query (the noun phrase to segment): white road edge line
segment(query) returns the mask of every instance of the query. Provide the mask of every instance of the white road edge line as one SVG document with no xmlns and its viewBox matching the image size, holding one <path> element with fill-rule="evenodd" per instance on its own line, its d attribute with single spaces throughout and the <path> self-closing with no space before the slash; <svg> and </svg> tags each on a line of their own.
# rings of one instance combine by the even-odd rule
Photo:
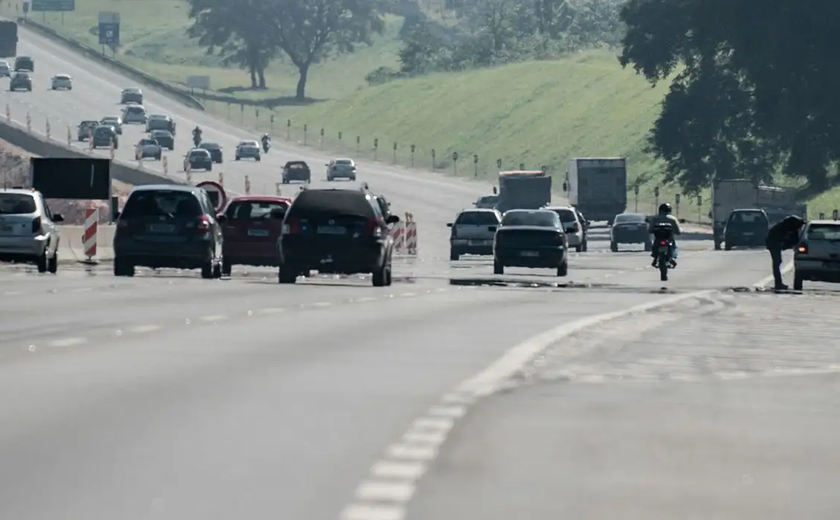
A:
<svg viewBox="0 0 840 520">
<path fill-rule="evenodd" d="M 765 277 L 752 286 L 759 289 L 764 288 L 770 285 L 774 282 L 774 278 L 772 274 Z M 792 260 L 785 264 L 781 268 L 781 274 L 784 276 L 794 269 L 794 264 Z"/>
<path fill-rule="evenodd" d="M 48 342 L 47 346 L 60 348 L 76 346 L 82 344 L 87 343 L 87 338 L 66 338 Z"/>
<path fill-rule="evenodd" d="M 371 468 L 369 482 L 387 481 L 392 486 L 400 485 L 401 493 L 399 497 L 396 488 L 390 489 L 359 486 L 354 496 L 354 501 L 345 508 L 341 515 L 341 520 L 403 520 L 407 513 L 407 506 L 418 483 L 434 459 L 428 458 L 430 454 L 436 454 L 457 420 L 467 413 L 469 405 L 498 391 L 528 363 L 553 343 L 587 328 L 636 313 L 646 312 L 661 307 L 719 292 L 714 289 L 689 293 L 661 299 L 621 310 L 585 318 L 553 328 L 511 348 L 487 368 L 458 385 L 455 390 L 442 396 L 440 403 L 431 407 L 426 415 L 415 420 L 403 438 L 405 442 L 427 435 L 434 446 L 419 446 L 395 445 L 388 448 L 386 455 Z M 453 402 L 458 402 L 459 406 L 453 406 Z"/>
</svg>

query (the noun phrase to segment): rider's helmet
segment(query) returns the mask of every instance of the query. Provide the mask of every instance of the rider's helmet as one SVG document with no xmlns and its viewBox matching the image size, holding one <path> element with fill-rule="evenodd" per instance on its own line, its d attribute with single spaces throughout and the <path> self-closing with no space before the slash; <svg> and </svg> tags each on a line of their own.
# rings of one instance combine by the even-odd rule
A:
<svg viewBox="0 0 840 520">
<path fill-rule="evenodd" d="M 667 215 L 671 214 L 672 210 L 671 205 L 668 203 L 664 203 L 659 206 L 658 211 L 660 215 Z"/>
<path fill-rule="evenodd" d="M 197 125 L 194 129 L 193 131 L 196 133 L 200 133 L 201 131 L 200 127 Z"/>
</svg>

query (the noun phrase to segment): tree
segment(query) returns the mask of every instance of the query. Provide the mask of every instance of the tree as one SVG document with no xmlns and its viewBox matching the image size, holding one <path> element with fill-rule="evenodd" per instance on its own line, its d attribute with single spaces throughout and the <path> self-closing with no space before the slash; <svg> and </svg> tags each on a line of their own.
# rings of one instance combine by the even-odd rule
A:
<svg viewBox="0 0 840 520">
<path fill-rule="evenodd" d="M 688 186 L 700 186 L 704 178 L 749 172 L 752 176 L 767 175 L 780 163 L 788 176 L 806 178 L 813 192 L 838 183 L 829 173 L 831 163 L 836 163 L 840 155 L 840 102 L 835 94 L 840 88 L 840 73 L 836 65 L 836 35 L 840 27 L 840 3 L 811 0 L 629 0 L 620 14 L 627 27 L 620 63 L 625 67 L 631 64 L 653 84 L 680 70 L 663 105 L 663 110 L 651 133 L 651 149 L 668 163 L 669 176 Z"/>
<path fill-rule="evenodd" d="M 189 16 L 194 22 L 188 30 L 189 35 L 198 39 L 199 45 L 206 47 L 209 54 L 217 54 L 223 57 L 226 64 L 235 64 L 249 71 L 252 88 L 266 89 L 265 70 L 271 60 L 276 54 L 276 47 L 273 43 L 272 35 L 275 29 L 270 2 L 263 2 L 256 0 L 189 0 L 190 7 Z"/>
<path fill-rule="evenodd" d="M 276 23 L 276 29 L 273 35 L 274 42 L 284 52 L 300 72 L 296 90 L 296 99 L 305 100 L 305 90 L 309 71 L 312 65 L 325 58 L 331 53 L 353 52 L 356 44 L 363 43 L 371 44 L 370 38 L 374 34 L 381 34 L 384 29 L 380 0 L 274 0 L 272 18 Z"/>
</svg>

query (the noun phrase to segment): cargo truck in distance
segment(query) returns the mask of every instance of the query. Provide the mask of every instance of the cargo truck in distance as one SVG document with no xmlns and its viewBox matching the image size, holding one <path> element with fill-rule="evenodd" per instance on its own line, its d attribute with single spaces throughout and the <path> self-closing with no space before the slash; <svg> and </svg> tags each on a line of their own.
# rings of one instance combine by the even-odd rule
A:
<svg viewBox="0 0 840 520">
<path fill-rule="evenodd" d="M 758 185 L 753 180 L 743 179 L 716 179 L 712 185 L 711 197 L 712 209 L 710 216 L 713 224 L 713 237 L 715 250 L 720 250 L 725 243 L 725 233 L 726 225 L 730 215 L 736 209 L 763 209 L 768 217 L 771 225 L 785 216 L 793 214 L 806 218 L 807 207 L 796 202 L 796 188 Z"/>
<path fill-rule="evenodd" d="M 569 199 L 569 203 L 582 213 L 591 221 L 605 221 L 611 226 L 616 215 L 625 211 L 627 204 L 627 171 L 625 158 L 571 158 L 566 180 L 563 185 L 563 189 Z"/>
<path fill-rule="evenodd" d="M 512 209 L 539 209 L 551 203 L 552 178 L 543 170 L 527 171 L 514 170 L 516 171 L 499 171 L 499 184 L 497 208 L 502 213 Z"/>
<path fill-rule="evenodd" d="M 4 58 L 15 57 L 18 43 L 18 27 L 16 22 L 10 21 L 0 21 L 0 58 Z"/>
</svg>

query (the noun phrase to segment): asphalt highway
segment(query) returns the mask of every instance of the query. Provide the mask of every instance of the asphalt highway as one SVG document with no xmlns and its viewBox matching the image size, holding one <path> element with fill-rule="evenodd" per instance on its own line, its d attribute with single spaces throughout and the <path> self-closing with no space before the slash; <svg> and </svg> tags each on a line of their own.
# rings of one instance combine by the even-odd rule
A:
<svg viewBox="0 0 840 520">
<path fill-rule="evenodd" d="M 568 278 L 557 278 L 549 271 L 515 270 L 496 278 L 486 257 L 449 262 L 446 223 L 487 188 L 472 183 L 363 162 L 361 178 L 419 220 L 420 256 L 400 259 L 391 288 L 373 288 L 365 277 L 320 277 L 281 287 L 271 269 L 238 270 L 231 279 L 204 281 L 195 272 L 141 271 L 132 279 L 112 277 L 108 264 L 87 268 L 64 263 L 55 277 L 16 267 L 0 267 L 0 501 L 3 517 L 28 520 L 287 518 L 364 520 L 466 518 L 556 518 L 573 510 L 591 518 L 667 518 L 650 498 L 625 515 L 628 498 L 664 496 L 684 518 L 700 496 L 679 478 L 688 475 L 735 517 L 749 519 L 785 480 L 796 481 L 814 495 L 837 483 L 826 469 L 835 464 L 824 433 L 836 429 L 836 404 L 831 401 L 832 336 L 819 316 L 835 315 L 833 293 L 791 296 L 754 293 L 754 285 L 765 285 L 769 261 L 764 251 L 713 251 L 709 239 L 699 235 L 681 241 L 680 265 L 663 284 L 645 252 L 609 253 L 604 229 L 594 229 L 589 253 L 572 254 Z M 53 129 L 117 112 L 118 91 L 132 82 L 22 30 L 21 52 L 35 57 L 37 88 L 31 93 L 3 94 L 17 120 L 29 109 L 35 127 L 49 117 Z M 771 465 L 773 441 L 789 450 L 789 459 L 776 454 L 772 486 L 753 486 L 754 501 L 723 500 L 723 472 L 699 471 L 700 463 L 737 464 L 732 450 L 708 424 L 726 419 L 731 436 L 759 435 L 751 472 L 738 467 L 738 486 Z M 261 163 L 225 163 L 225 184 L 241 193 L 247 173 L 255 192 L 273 192 L 281 164 L 292 157 L 323 165 L 329 157 L 277 143 Z M 145 89 L 151 111 L 173 114 L 180 129 L 177 158 L 188 148 L 188 129 L 197 123 L 229 150 L 238 139 L 255 137 Z M 788 379 L 747 378 L 721 383 L 735 372 L 767 373 L 776 368 L 822 367 L 823 393 L 804 383 L 788 397 L 782 389 Z M 784 305 L 796 307 L 791 319 L 804 320 L 815 345 L 794 349 L 782 363 L 776 361 L 794 341 Z M 673 447 L 688 452 L 678 469 L 658 467 L 649 452 Z M 826 490 L 805 517 L 836 518 L 832 495 Z M 76 82 L 72 92 L 48 92 L 48 78 L 56 73 L 70 73 Z M 664 402 L 690 402 L 684 428 L 655 428 L 682 412 Z M 484 389 L 512 382 L 508 392 L 472 404 Z M 662 381 L 657 370 L 669 362 L 685 381 Z M 123 144 L 138 140 L 142 129 L 126 127 Z M 766 430 L 786 417 L 789 424 L 771 439 Z M 608 381 L 617 373 L 638 381 L 628 386 Z M 640 467 L 645 473 L 644 486 L 627 484 Z M 598 492 L 605 499 L 601 510 L 586 509 Z M 732 414 L 734 405 L 754 407 L 754 413 Z M 802 429 L 793 428 L 792 417 L 806 420 Z M 666 304 L 665 311 L 637 306 Z M 799 415 L 779 415 L 798 406 Z M 117 153 L 130 158 L 126 144 Z"/>
</svg>

